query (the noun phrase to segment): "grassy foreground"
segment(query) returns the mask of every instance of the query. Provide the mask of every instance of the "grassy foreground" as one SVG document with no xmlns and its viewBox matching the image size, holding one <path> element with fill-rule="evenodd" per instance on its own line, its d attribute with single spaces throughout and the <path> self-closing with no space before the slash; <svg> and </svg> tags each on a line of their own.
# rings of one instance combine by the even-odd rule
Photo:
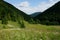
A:
<svg viewBox="0 0 60 40">
<path fill-rule="evenodd" d="M 4 29 L 0 29 L 0 40 L 60 40 L 60 26 L 49 26 L 37 24 L 30 24 L 26 22 L 25 23 L 26 28 L 22 29 L 24 28 L 20 29 L 22 28 L 9 28 L 7 29 L 8 28 Z"/>
<path fill-rule="evenodd" d="M 51 32 L 45 31 L 47 32 L 41 31 L 36 31 L 32 30 L 20 29 L 3 29 L 1 30 L 0 31 L 0 40 L 60 40 L 60 33 L 58 32 Z"/>
</svg>

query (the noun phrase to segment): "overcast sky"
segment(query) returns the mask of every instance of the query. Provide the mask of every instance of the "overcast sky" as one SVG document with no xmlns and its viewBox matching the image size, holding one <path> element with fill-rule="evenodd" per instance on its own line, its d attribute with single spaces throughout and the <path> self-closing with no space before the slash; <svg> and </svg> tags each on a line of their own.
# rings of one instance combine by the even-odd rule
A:
<svg viewBox="0 0 60 40">
<path fill-rule="evenodd" d="M 31 14 L 35 12 L 42 12 L 53 5 L 59 1 L 60 1 L 60 0 L 4 0 L 6 1 L 13 5 L 17 8 L 23 11 L 28 14 Z"/>
</svg>

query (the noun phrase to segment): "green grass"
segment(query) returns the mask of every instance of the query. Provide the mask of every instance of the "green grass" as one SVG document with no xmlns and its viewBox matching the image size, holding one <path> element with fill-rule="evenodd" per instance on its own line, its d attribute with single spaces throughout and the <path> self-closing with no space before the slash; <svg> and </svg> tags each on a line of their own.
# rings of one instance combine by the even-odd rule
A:
<svg viewBox="0 0 60 40">
<path fill-rule="evenodd" d="M 60 40 L 60 33 L 58 32 L 49 32 L 37 31 L 30 30 L 22 29 L 2 29 L 4 30 L 0 30 L 0 40 Z"/>
<path fill-rule="evenodd" d="M 9 22 L 9 25 L 13 25 L 12 29 L 11 27 L 10 29 L 8 25 L 7 28 L 3 29 L 4 28 L 0 29 L 0 40 L 60 40 L 60 26 L 49 26 L 38 24 L 29 24 L 28 22 L 24 21 L 24 23 L 26 27 L 24 28 L 20 28 L 19 25 L 15 22 Z M 2 25 L 1 23 L 0 25 Z M 14 24 L 15 24 L 15 25 L 14 26 Z M 16 26 L 17 26 L 17 27 L 16 28 Z"/>
</svg>

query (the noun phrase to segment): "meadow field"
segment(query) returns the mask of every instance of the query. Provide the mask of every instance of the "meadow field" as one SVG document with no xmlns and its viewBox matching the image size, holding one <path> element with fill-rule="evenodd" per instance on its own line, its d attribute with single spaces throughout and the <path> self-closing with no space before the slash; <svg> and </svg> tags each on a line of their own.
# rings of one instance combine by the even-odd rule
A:
<svg viewBox="0 0 60 40">
<path fill-rule="evenodd" d="M 60 26 L 51 26 L 53 25 L 50 26 L 38 24 L 29 24 L 28 22 L 24 22 L 25 26 L 25 28 L 22 28 L 16 27 L 17 26 L 19 25 L 13 22 L 11 23 L 12 22 L 8 22 L 12 24 L 7 24 L 10 25 L 5 28 L 0 29 L 0 40 L 60 40 Z M 3 25 L 1 24 L 0 24 L 1 27 Z M 13 26 L 11 25 L 14 24 Z M 13 27 L 9 27 L 10 26 L 11 26 Z M 14 25 L 15 27 L 14 29 Z"/>
</svg>

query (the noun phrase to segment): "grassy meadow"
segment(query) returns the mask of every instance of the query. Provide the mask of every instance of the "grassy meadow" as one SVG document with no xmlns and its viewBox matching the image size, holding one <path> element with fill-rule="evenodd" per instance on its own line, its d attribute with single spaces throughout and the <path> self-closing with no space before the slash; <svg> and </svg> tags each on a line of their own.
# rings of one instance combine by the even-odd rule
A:
<svg viewBox="0 0 60 40">
<path fill-rule="evenodd" d="M 18 22 L 10 22 L 9 20 L 9 24 L 5 25 L 5 28 L 1 23 L 0 26 L 1 26 L 0 29 L 0 40 L 60 40 L 60 26 L 50 26 L 38 24 L 29 24 L 28 22 L 24 21 L 25 28 L 20 28 L 19 24 L 16 23 Z M 2 27 L 3 27 L 3 28 L 2 29 Z"/>
</svg>

